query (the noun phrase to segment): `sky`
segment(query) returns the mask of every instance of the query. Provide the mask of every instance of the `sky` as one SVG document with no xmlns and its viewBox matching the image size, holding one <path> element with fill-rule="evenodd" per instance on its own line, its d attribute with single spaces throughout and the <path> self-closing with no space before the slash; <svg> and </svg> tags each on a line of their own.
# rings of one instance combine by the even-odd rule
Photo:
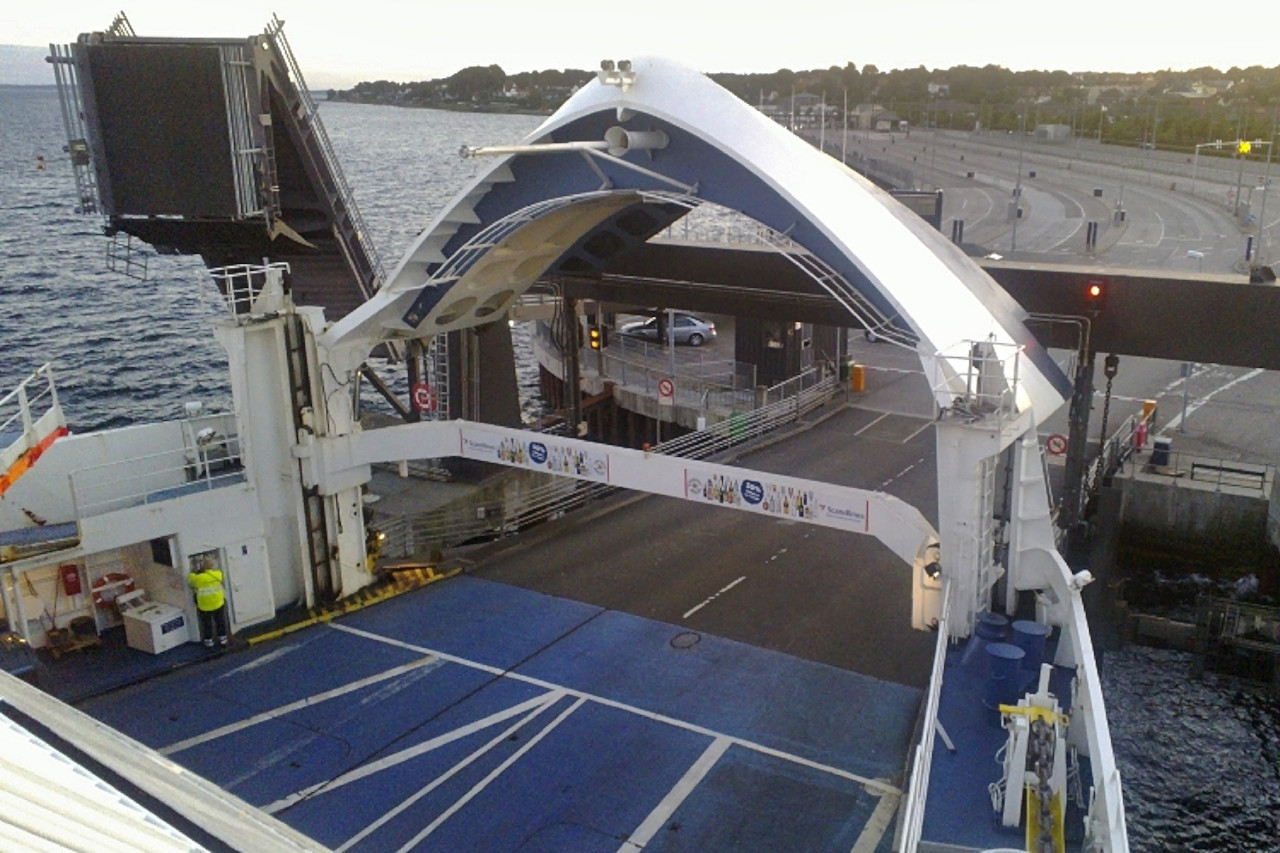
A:
<svg viewBox="0 0 1280 853">
<path fill-rule="evenodd" d="M 261 31 L 274 12 L 286 22 L 285 32 L 311 89 L 347 88 L 362 80 L 412 81 L 445 77 L 466 66 L 498 64 L 508 73 L 553 68 L 595 69 L 601 60 L 658 54 L 706 72 L 762 72 L 873 64 L 880 69 L 996 64 L 1012 70 L 1120 71 L 1125 72 L 1280 65 L 1280 4 L 1265 2 L 1222 7 L 1115 0 L 1109 3 L 1039 2 L 1024 0 L 852 0 L 651 0 L 589 3 L 564 0 L 416 0 L 348 0 L 340 3 L 303 0 L 185 2 L 178 0 L 63 0 L 47 7 L 9 1 L 0 8 L 0 45 L 46 45 L 73 42 L 79 33 L 105 30 L 122 7 L 139 36 L 240 37 Z"/>
</svg>

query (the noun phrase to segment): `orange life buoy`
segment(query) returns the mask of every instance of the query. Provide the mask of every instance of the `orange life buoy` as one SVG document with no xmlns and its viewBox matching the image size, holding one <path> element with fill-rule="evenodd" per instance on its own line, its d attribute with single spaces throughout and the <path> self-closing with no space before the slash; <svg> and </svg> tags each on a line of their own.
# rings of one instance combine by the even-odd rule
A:
<svg viewBox="0 0 1280 853">
<path fill-rule="evenodd" d="M 122 573 L 114 572 L 102 576 L 92 583 L 94 605 L 101 610 L 113 610 L 115 606 L 115 600 L 118 596 L 135 590 L 134 581 L 130 576 Z"/>
</svg>

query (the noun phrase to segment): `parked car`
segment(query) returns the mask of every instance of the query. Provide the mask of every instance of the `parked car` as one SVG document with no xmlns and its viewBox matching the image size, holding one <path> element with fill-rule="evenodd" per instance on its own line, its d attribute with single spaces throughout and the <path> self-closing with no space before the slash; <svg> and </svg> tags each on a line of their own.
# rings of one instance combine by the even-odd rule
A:
<svg viewBox="0 0 1280 853">
<path fill-rule="evenodd" d="M 716 337 L 716 330 L 714 324 L 685 313 L 674 313 L 674 338 L 676 344 L 685 344 L 696 347 Z M 621 334 L 646 340 L 665 343 L 666 337 L 659 341 L 658 334 L 659 325 L 657 316 L 647 320 L 628 323 L 622 326 L 619 330 Z"/>
</svg>

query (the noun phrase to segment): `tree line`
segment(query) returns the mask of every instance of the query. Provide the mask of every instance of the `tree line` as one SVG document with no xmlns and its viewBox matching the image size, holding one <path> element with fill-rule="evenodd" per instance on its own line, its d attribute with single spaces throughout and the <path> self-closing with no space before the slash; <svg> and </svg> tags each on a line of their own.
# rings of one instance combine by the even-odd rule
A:
<svg viewBox="0 0 1280 853">
<path fill-rule="evenodd" d="M 795 93 L 824 97 L 829 119 L 839 126 L 845 105 L 873 104 L 917 126 L 962 130 L 1028 131 L 1041 124 L 1069 125 L 1076 135 L 1111 143 L 1193 151 L 1196 144 L 1218 140 L 1271 140 L 1280 108 L 1280 66 L 1219 69 L 1208 67 L 1140 73 L 1013 71 L 994 64 L 929 70 L 922 67 L 882 71 L 870 64 L 859 67 L 851 62 L 841 67 L 796 71 L 784 68 L 770 73 L 712 73 L 710 77 L 750 105 L 783 104 Z M 593 71 L 566 69 L 506 74 L 498 64 L 467 67 L 446 78 L 408 83 L 385 81 L 363 82 L 348 90 L 329 90 L 330 100 L 469 110 L 550 112 L 596 75 Z"/>
</svg>

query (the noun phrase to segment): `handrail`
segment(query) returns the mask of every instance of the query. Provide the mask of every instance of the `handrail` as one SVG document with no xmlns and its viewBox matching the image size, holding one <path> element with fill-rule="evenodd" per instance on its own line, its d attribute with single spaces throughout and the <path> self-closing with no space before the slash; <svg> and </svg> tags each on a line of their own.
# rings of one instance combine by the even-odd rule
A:
<svg viewBox="0 0 1280 853">
<path fill-rule="evenodd" d="M 245 480 L 238 435 L 230 434 L 201 438 L 193 431 L 199 423 L 223 425 L 229 416 L 217 415 L 191 422 L 195 442 L 163 451 L 110 462 L 73 471 L 69 476 L 75 518 L 87 518 L 126 508 L 178 497 L 192 490 L 205 491 Z"/>
<path fill-rule="evenodd" d="M 284 22 L 273 12 L 272 19 L 265 28 L 265 33 L 275 46 L 285 63 L 305 110 L 304 120 L 306 125 L 315 135 L 321 157 L 335 184 L 335 189 L 358 236 L 371 266 L 374 279 L 371 283 L 373 290 L 377 290 L 385 279 L 385 271 L 380 257 L 372 241 L 370 233 L 354 201 L 354 196 L 318 114 L 318 109 L 283 31 Z M 371 296 L 372 292 L 365 292 L 365 298 Z M 366 283 L 360 282 L 363 291 Z"/>
<path fill-rule="evenodd" d="M 927 690 L 920 738 L 913 755 L 902 815 L 903 839 L 901 850 L 915 850 L 921 838 L 926 807 L 935 736 L 938 725 L 938 712 L 949 633 L 948 625 L 950 614 L 952 587 L 950 579 L 944 575 L 941 612 L 938 625 L 932 674 Z"/>
</svg>

